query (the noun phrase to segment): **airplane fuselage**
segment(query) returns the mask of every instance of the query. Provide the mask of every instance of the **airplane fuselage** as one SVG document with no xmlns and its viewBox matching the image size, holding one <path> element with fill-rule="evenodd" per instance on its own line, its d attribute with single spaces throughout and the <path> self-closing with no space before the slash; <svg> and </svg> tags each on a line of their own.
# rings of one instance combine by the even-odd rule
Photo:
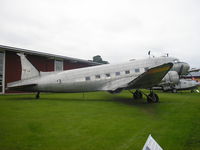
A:
<svg viewBox="0 0 200 150">
<path fill-rule="evenodd" d="M 35 84 L 35 86 L 27 86 L 24 91 L 56 92 L 66 92 L 64 93 L 81 92 L 106 91 L 108 91 L 110 82 L 110 86 L 114 86 L 112 81 L 116 80 L 120 80 L 120 82 L 125 82 L 123 81 L 129 82 L 143 73 L 148 69 L 157 66 L 161 65 L 165 63 L 171 62 L 175 58 L 167 57 L 159 57 L 157 58 L 151 58 L 139 60 L 136 60 L 121 64 L 115 64 L 113 65 L 109 64 L 97 66 L 83 68 L 63 71 L 59 72 L 45 73 L 45 76 L 41 71 L 40 76 L 20 81 L 14 83 L 8 84 L 8 87 L 13 88 L 25 85 L 30 85 Z M 115 83 L 119 85 L 119 82 Z"/>
</svg>

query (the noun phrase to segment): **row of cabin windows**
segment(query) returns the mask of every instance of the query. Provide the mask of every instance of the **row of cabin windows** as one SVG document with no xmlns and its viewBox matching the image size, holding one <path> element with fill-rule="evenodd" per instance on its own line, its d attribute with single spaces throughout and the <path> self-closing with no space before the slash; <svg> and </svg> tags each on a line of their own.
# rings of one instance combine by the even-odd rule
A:
<svg viewBox="0 0 200 150">
<path fill-rule="evenodd" d="M 97 79 L 100 79 L 101 77 L 101 75 L 95 75 L 96 80 Z M 87 81 L 92 79 L 88 76 L 86 77 L 85 78 L 86 82 Z M 106 77 L 110 77 L 111 76 L 110 73 L 106 73 L 105 75 Z M 134 70 L 136 71 L 134 72 L 139 73 L 140 71 L 140 69 L 138 68 Z M 126 74 L 130 74 L 130 70 L 126 70 L 125 73 Z M 120 75 L 120 72 L 115 72 L 115 75 L 118 76 Z M 144 68 L 145 71 L 149 70 L 148 69 L 148 67 Z"/>
</svg>

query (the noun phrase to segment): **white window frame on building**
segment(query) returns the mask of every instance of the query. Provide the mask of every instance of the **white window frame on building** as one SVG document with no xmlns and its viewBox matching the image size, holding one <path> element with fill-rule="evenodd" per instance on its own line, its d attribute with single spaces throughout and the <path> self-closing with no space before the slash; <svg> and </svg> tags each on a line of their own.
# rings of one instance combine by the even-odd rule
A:
<svg viewBox="0 0 200 150">
<path fill-rule="evenodd" d="M 0 86 L 1 90 L 0 88 L 0 94 L 4 94 L 5 92 L 5 52 L 4 51 L 0 51 L 0 52 L 2 55 L 0 57 L 2 57 L 1 61 L 0 59 L 1 62 L 0 63 L 2 63 L 1 67 L 0 68 L 0 73 L 1 77 L 0 78 L 1 78 L 0 82 Z"/>
<path fill-rule="evenodd" d="M 55 58 L 54 65 L 54 71 L 63 71 L 63 60 L 56 60 Z"/>
</svg>

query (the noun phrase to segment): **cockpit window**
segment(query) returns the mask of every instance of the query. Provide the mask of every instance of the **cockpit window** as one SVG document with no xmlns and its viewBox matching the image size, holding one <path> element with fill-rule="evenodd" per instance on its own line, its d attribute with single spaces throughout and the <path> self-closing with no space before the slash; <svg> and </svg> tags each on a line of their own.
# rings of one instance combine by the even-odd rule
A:
<svg viewBox="0 0 200 150">
<path fill-rule="evenodd" d="M 179 63 L 180 61 L 178 59 L 174 59 L 174 63 Z"/>
</svg>

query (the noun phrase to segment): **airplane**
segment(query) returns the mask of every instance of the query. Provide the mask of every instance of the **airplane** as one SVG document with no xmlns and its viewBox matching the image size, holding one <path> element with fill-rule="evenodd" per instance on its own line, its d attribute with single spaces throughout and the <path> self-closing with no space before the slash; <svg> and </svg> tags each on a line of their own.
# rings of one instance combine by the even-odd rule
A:
<svg viewBox="0 0 200 150">
<path fill-rule="evenodd" d="M 183 79 L 182 77 L 183 75 L 187 75 L 188 73 L 193 72 L 199 71 L 199 69 L 191 69 L 190 71 L 190 65 L 185 62 L 181 62 L 177 59 L 178 60 L 174 60 L 174 64 L 170 71 L 168 72 L 162 80 L 157 86 L 153 87 L 154 90 L 163 90 L 164 92 L 168 91 L 172 91 L 174 93 L 181 90 L 189 90 L 194 91 L 199 85 L 199 83 L 193 80 L 189 79 Z"/>
<path fill-rule="evenodd" d="M 170 57 L 160 57 L 149 59 L 150 58 L 138 60 L 120 64 L 108 64 L 96 66 L 82 68 L 70 70 L 61 71 L 57 72 L 41 72 L 36 69 L 22 53 L 18 53 L 21 61 L 21 66 L 22 70 L 21 75 L 21 80 L 13 82 L 7 84 L 7 89 L 14 90 L 32 92 L 37 92 L 36 99 L 40 98 L 40 92 L 47 92 L 70 93 L 89 92 L 102 91 L 106 91 L 112 93 L 112 94 L 121 92 L 123 90 L 128 90 L 132 93 L 135 98 L 135 95 L 141 97 L 143 93 L 147 98 L 147 102 L 151 102 L 155 103 L 159 101 L 159 97 L 151 88 L 159 83 L 167 73 L 172 67 L 173 63 L 176 58 Z M 150 89 L 150 94 L 147 95 L 138 89 L 144 89 Z M 135 93 L 131 91 L 132 89 L 136 89 Z"/>
<path fill-rule="evenodd" d="M 191 90 L 191 92 L 192 92 L 200 86 L 200 83 L 194 80 L 190 79 L 185 79 L 179 78 L 179 76 L 176 71 L 169 71 L 167 74 L 157 86 L 153 87 L 154 90 L 162 90 L 164 92 L 171 91 L 172 93 L 176 93 L 177 91 L 186 90 Z"/>
</svg>

